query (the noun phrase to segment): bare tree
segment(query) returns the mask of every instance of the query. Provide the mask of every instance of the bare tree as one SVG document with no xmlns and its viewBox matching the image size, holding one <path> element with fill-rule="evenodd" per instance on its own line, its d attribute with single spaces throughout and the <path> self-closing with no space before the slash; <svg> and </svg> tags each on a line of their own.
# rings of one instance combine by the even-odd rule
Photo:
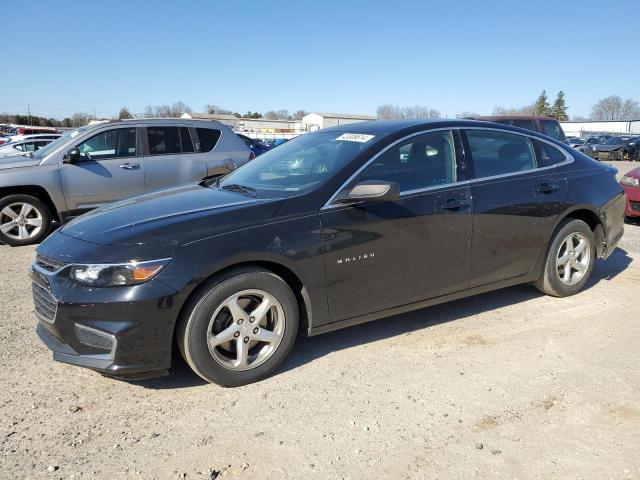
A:
<svg viewBox="0 0 640 480">
<path fill-rule="evenodd" d="M 292 116 L 294 120 L 302 120 L 303 117 L 307 115 L 308 111 L 307 113 L 305 110 L 298 110 Z"/>
<path fill-rule="evenodd" d="M 118 115 L 118 119 L 131 119 L 134 117 L 133 116 L 130 112 L 127 107 L 122 107 Z"/>
<path fill-rule="evenodd" d="M 71 117 L 71 126 L 74 127 L 78 127 L 86 125 L 90 122 L 93 117 L 92 115 L 88 113 L 76 112 Z"/>
<path fill-rule="evenodd" d="M 216 114 L 219 109 L 219 107 L 217 105 L 213 104 L 208 104 L 204 106 L 204 109 L 205 113 L 212 114 Z"/>
<path fill-rule="evenodd" d="M 172 105 L 163 105 L 147 106 L 144 111 L 144 116 L 148 118 L 178 118 L 184 113 L 191 113 L 192 109 L 182 101 L 178 101 L 173 103 Z"/>
<path fill-rule="evenodd" d="M 381 120 L 397 119 L 402 118 L 402 110 L 399 106 L 390 104 L 384 104 L 377 107 L 377 118 Z"/>
<path fill-rule="evenodd" d="M 593 105 L 590 117 L 593 120 L 630 120 L 636 118 L 640 118 L 640 104 L 636 101 L 629 99 L 623 100 L 619 95 L 611 95 L 611 96 L 601 99 Z"/>
<path fill-rule="evenodd" d="M 535 109 L 536 108 L 535 104 L 531 104 L 533 105 L 528 105 L 520 107 L 508 107 L 496 106 L 491 114 L 495 115 L 534 115 Z"/>
<path fill-rule="evenodd" d="M 588 117 L 583 116 L 579 115 L 575 115 L 571 117 L 571 121 L 587 121 L 588 119 Z"/>
<path fill-rule="evenodd" d="M 470 111 L 464 111 L 455 115 L 455 117 L 459 119 L 463 118 L 480 116 L 480 114 Z"/>
</svg>

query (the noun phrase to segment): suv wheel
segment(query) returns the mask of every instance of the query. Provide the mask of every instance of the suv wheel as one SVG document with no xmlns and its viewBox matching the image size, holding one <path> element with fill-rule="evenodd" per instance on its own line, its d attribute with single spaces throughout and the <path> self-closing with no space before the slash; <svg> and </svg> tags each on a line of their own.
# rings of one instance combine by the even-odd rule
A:
<svg viewBox="0 0 640 480">
<path fill-rule="evenodd" d="M 8 196 L 0 199 L 0 242 L 14 246 L 22 246 L 37 243 L 43 239 L 47 234 L 50 228 L 51 222 L 51 213 L 45 204 L 38 198 L 28 195 L 17 194 Z"/>
<path fill-rule="evenodd" d="M 563 297 L 572 295 L 581 291 L 591 275 L 596 258 L 595 237 L 589 226 L 582 220 L 566 219 L 559 226 L 548 251 L 542 276 L 534 284 L 541 292 L 558 297 Z"/>
<path fill-rule="evenodd" d="M 213 282 L 193 299 L 178 327 L 177 335 L 178 345 L 182 355 L 193 371 L 205 380 L 224 386 L 240 386 L 263 379 L 277 369 L 292 349 L 298 330 L 298 307 L 295 296 L 287 284 L 278 276 L 267 270 L 256 269 L 248 271 L 239 271 L 221 281 Z"/>
</svg>

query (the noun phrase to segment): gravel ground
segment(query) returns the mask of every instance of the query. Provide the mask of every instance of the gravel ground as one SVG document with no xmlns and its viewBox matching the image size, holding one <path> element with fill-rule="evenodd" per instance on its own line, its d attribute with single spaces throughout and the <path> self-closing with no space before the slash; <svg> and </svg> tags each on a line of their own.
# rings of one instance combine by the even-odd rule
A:
<svg viewBox="0 0 640 480">
<path fill-rule="evenodd" d="M 608 261 L 599 261 L 587 290 L 566 300 L 545 297 L 529 286 L 519 286 L 303 340 L 278 374 L 257 384 L 230 390 L 203 383 L 178 361 L 171 376 L 146 382 L 120 382 L 86 370 L 53 362 L 36 335 L 27 271 L 35 249 L 0 246 L 0 280 L 4 288 L 0 301 L 0 478 L 292 478 L 395 478 L 640 479 L 640 379 L 637 295 L 640 278 L 640 223 L 629 223 L 620 247 Z M 621 174 L 629 170 L 619 162 Z"/>
</svg>

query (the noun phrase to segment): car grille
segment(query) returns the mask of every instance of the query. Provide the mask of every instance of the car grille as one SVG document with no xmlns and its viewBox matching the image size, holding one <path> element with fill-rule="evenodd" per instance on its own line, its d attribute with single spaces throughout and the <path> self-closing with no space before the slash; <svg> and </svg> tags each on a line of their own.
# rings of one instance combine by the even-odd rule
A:
<svg viewBox="0 0 640 480">
<path fill-rule="evenodd" d="M 36 315 L 41 319 L 49 323 L 53 323 L 55 320 L 58 304 L 57 300 L 53 296 L 50 291 L 49 282 L 46 276 L 36 271 L 34 271 L 32 275 L 32 292 L 35 310 Z"/>
<path fill-rule="evenodd" d="M 35 263 L 41 268 L 49 272 L 54 272 L 59 270 L 65 266 L 65 263 L 43 255 L 39 254 L 36 257 Z"/>
<path fill-rule="evenodd" d="M 629 204 L 631 210 L 638 212 L 640 212 L 640 202 L 630 201 Z"/>
</svg>

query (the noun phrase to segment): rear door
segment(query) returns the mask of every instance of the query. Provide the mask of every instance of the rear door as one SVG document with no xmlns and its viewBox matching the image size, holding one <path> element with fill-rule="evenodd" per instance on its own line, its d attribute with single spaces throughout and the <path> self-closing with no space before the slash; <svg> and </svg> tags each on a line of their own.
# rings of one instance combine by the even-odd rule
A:
<svg viewBox="0 0 640 480">
<path fill-rule="evenodd" d="M 186 126 L 156 125 L 148 125 L 143 131 L 143 136 L 147 144 L 147 150 L 145 154 L 145 187 L 148 192 L 179 185 L 191 183 L 202 179 L 207 176 L 206 164 L 202 153 L 197 151 L 192 129 Z"/>
<path fill-rule="evenodd" d="M 467 288 L 469 280 L 470 241 L 472 220 L 468 185 L 462 179 L 455 160 L 462 156 L 454 141 L 456 134 L 448 129 L 413 135 L 393 145 L 373 159 L 369 165 L 345 186 L 345 190 L 364 180 L 377 180 L 397 182 L 402 193 L 397 201 L 355 205 L 328 204 L 320 213 L 325 242 L 325 275 L 332 321 L 338 321 L 442 295 Z"/>
<path fill-rule="evenodd" d="M 81 159 L 72 164 L 62 161 L 60 168 L 61 181 L 69 212 L 74 215 L 108 203 L 145 192 L 144 177 L 144 168 L 140 151 L 136 127 L 106 129 L 72 146 L 80 149 Z"/>
<path fill-rule="evenodd" d="M 536 155 L 536 141 L 527 135 L 491 129 L 464 129 L 465 149 L 472 162 L 474 174 L 470 184 L 474 210 L 471 256 L 471 287 L 525 275 L 532 269 L 546 243 L 550 226 L 557 216 L 559 207 L 567 196 L 566 181 L 551 167 L 539 167 Z"/>
</svg>

